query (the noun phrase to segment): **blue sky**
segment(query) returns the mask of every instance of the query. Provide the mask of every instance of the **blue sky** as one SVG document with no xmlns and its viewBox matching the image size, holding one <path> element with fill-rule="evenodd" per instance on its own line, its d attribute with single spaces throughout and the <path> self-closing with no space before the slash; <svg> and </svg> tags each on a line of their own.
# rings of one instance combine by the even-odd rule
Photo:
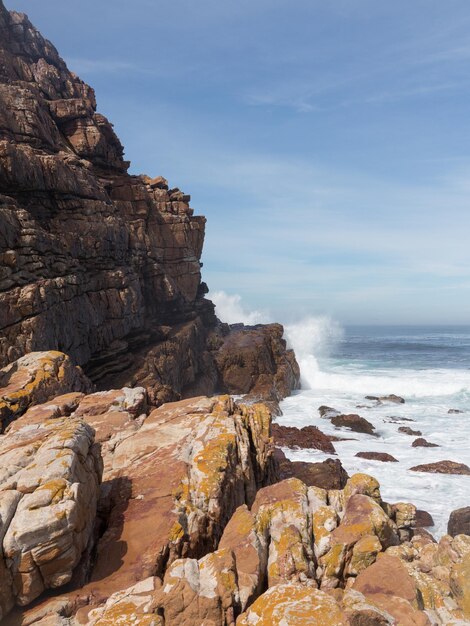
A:
<svg viewBox="0 0 470 626">
<path fill-rule="evenodd" d="M 470 5 L 467 0 L 397 0 L 388 3 L 375 0 L 129 0 L 65 2 L 61 0 L 6 0 L 6 7 L 26 12 L 40 31 L 54 43 L 69 66 L 96 89 L 99 110 L 114 123 L 134 173 L 162 174 L 192 196 L 192 207 L 208 217 L 203 274 L 211 289 L 240 295 L 245 307 L 267 311 L 284 322 L 308 314 L 329 314 L 343 323 L 470 323 L 470 112 Z"/>
</svg>

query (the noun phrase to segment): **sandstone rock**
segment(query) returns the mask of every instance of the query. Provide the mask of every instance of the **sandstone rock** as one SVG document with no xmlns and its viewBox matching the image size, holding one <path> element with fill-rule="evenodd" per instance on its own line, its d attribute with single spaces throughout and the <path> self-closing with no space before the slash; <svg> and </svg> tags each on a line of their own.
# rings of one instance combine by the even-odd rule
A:
<svg viewBox="0 0 470 626">
<path fill-rule="evenodd" d="M 232 553 L 229 549 L 221 549 L 207 555 L 198 561 L 194 559 L 183 559 L 173 562 L 166 572 L 162 588 L 157 599 L 157 605 L 164 616 L 164 623 L 176 626 L 185 626 L 191 624 L 211 624 L 225 626 L 235 625 L 235 616 L 237 612 L 239 601 L 235 560 Z"/>
<path fill-rule="evenodd" d="M 361 458 L 369 460 L 375 460 L 383 462 L 398 462 L 398 460 L 390 454 L 378 452 L 359 452 L 354 456 Z"/>
<path fill-rule="evenodd" d="M 362 538 L 368 535 L 373 535 L 377 537 L 384 548 L 398 544 L 398 536 L 396 526 L 379 505 L 371 498 L 367 496 L 359 494 L 355 494 L 348 499 L 344 515 L 340 525 L 332 533 L 332 540 L 334 544 L 344 544 L 348 546 L 352 546 Z"/>
<path fill-rule="evenodd" d="M 242 505 L 234 514 L 225 528 L 218 549 L 229 549 L 233 552 L 235 559 L 239 593 L 239 602 L 242 611 L 260 594 L 264 586 L 268 557 L 268 548 L 263 535 L 259 535 L 256 531 L 256 519 L 246 506 Z"/>
<path fill-rule="evenodd" d="M 126 589 L 111 595 L 102 607 L 90 611 L 83 622 L 78 615 L 76 621 L 80 623 L 85 623 L 89 626 L 116 626 L 120 625 L 159 626 L 164 626 L 164 619 L 155 613 L 157 602 L 157 593 L 161 586 L 161 580 L 155 577 L 149 577 Z"/>
<path fill-rule="evenodd" d="M 68 582 L 90 540 L 94 524 L 102 469 L 99 449 L 93 443 L 93 430 L 79 418 L 57 418 L 29 424 L 26 413 L 19 421 L 15 429 L 0 438 L 0 514 L 2 522 L 3 552 L 4 556 L 1 587 L 17 603 L 23 605 L 32 601 L 46 589 L 58 587 Z M 11 603 L 2 601 L 3 609 Z"/>
<path fill-rule="evenodd" d="M 274 456 L 278 464 L 280 478 L 283 479 L 295 477 L 299 479 L 308 486 L 313 486 L 325 489 L 343 489 L 349 477 L 338 459 L 328 459 L 322 462 L 311 463 L 307 462 L 289 461 L 281 450 L 276 449 Z"/>
<path fill-rule="evenodd" d="M 336 601 L 329 595 L 319 590 L 308 588 L 298 584 L 279 584 L 269 589 L 243 614 L 237 619 L 236 626 L 347 626 L 348 622 L 345 615 Z"/>
<path fill-rule="evenodd" d="M 364 433 L 372 435 L 376 435 L 375 431 L 375 427 L 366 419 L 354 414 L 347 415 L 339 415 L 331 417 L 331 421 L 335 426 L 348 428 L 355 432 Z"/>
<path fill-rule="evenodd" d="M 470 507 L 463 507 L 465 508 L 458 509 L 451 512 L 447 528 L 447 533 L 453 537 L 460 534 L 470 535 Z"/>
<path fill-rule="evenodd" d="M 10 422 L 24 413 L 31 405 L 43 403 L 64 393 L 75 391 L 91 391 L 92 385 L 83 373 L 79 367 L 74 366 L 69 357 L 59 352 L 49 351 L 51 352 L 32 352 L 0 370 L 0 421 L 3 428 Z"/>
<path fill-rule="evenodd" d="M 415 471 L 433 473 L 437 473 L 465 475 L 470 475 L 470 469 L 467 465 L 447 460 L 436 462 L 434 463 L 424 464 L 412 467 L 410 470 Z"/>
<path fill-rule="evenodd" d="M 257 400 L 270 401 L 276 404 L 293 390 L 299 388 L 300 372 L 293 350 L 287 350 L 285 341 L 283 337 L 283 327 L 279 324 L 251 326 L 233 325 L 228 334 L 213 354 L 219 374 L 219 386 L 222 391 L 232 394 L 249 394 L 252 399 Z"/>
<path fill-rule="evenodd" d="M 412 436 L 420 436 L 422 435 L 421 431 L 417 430 L 414 430 L 409 427 L 399 427 L 398 430 L 399 432 Z"/>
<path fill-rule="evenodd" d="M 354 583 L 353 588 L 362 593 L 367 597 L 372 595 L 381 594 L 392 596 L 404 599 L 418 609 L 419 599 L 417 588 L 413 580 L 399 558 L 386 555 L 382 555 L 375 563 L 359 574 Z"/>
<path fill-rule="evenodd" d="M 462 609 L 464 618 L 470 620 L 470 553 L 467 553 L 462 559 L 452 566 L 450 577 L 450 584 L 451 590 L 460 608 Z"/>
<path fill-rule="evenodd" d="M 285 582 L 314 578 L 313 555 L 311 536 L 311 526 L 308 514 L 309 507 L 307 486 L 297 479 L 292 478 L 262 489 L 258 492 L 251 511 L 256 517 L 258 534 L 264 537 L 269 547 L 268 552 L 267 578 L 269 587 Z"/>
<path fill-rule="evenodd" d="M 439 445 L 427 441 L 426 439 L 422 438 L 418 438 L 413 441 L 412 446 L 413 447 L 439 447 Z"/>
<path fill-rule="evenodd" d="M 371 498 L 379 504 L 381 503 L 380 485 L 376 479 L 366 474 L 358 473 L 348 479 L 347 483 L 344 489 L 344 498 L 346 502 L 354 495 L 358 494 L 365 495 Z"/>
<path fill-rule="evenodd" d="M 114 447 L 103 447 L 106 469 L 103 495 L 109 504 L 107 527 L 98 544 L 96 562 L 90 582 L 82 593 L 92 594 L 96 600 L 100 600 L 149 576 L 161 576 L 172 562 L 181 557 L 196 559 L 216 548 L 225 526 L 236 508 L 244 504 L 251 505 L 258 488 L 270 479 L 272 470 L 271 447 L 269 438 L 270 414 L 263 405 L 238 406 L 228 397 L 197 398 L 164 405 L 150 414 L 137 430 L 130 429 L 125 437 L 116 439 Z M 92 424 L 95 416 L 87 415 Z"/>
<path fill-rule="evenodd" d="M 330 438 L 314 426 L 306 426 L 300 429 L 295 427 L 285 426 L 275 423 L 272 424 L 272 435 L 276 445 L 291 448 L 297 447 L 309 449 L 317 449 L 321 450 L 327 454 L 335 454 L 336 452 Z"/>
</svg>

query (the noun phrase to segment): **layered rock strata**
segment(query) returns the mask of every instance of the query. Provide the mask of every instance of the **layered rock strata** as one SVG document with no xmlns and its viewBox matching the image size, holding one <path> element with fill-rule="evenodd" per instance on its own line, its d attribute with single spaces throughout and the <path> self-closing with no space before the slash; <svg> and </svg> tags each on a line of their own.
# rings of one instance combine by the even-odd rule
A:
<svg viewBox="0 0 470 626">
<path fill-rule="evenodd" d="M 293 353 L 286 351 L 280 326 L 233 330 L 217 321 L 212 303 L 204 298 L 207 288 L 201 280 L 201 255 L 204 238 L 205 217 L 193 215 L 189 196 L 160 177 L 136 176 L 128 174 L 129 163 L 123 159 L 123 148 L 109 121 L 96 110 L 95 92 L 68 69 L 52 44 L 43 38 L 22 13 L 8 12 L 0 2 L 0 367 L 32 351 L 55 350 L 66 352 L 75 364 L 86 365 L 87 374 L 102 388 L 142 384 L 149 390 L 149 400 L 155 404 L 200 394 L 219 392 L 252 393 L 277 402 L 299 384 L 299 372 Z"/>
</svg>

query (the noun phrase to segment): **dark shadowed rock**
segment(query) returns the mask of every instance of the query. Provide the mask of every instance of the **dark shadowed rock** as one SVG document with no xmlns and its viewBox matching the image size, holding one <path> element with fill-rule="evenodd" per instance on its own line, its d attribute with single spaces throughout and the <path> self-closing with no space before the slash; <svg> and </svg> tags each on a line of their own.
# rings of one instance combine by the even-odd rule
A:
<svg viewBox="0 0 470 626">
<path fill-rule="evenodd" d="M 421 436 L 422 434 L 422 432 L 418 430 L 414 430 L 409 427 L 405 427 L 403 426 L 398 428 L 398 431 L 405 434 L 412 436 Z"/>
<path fill-rule="evenodd" d="M 470 535 L 470 506 L 452 511 L 449 520 L 447 530 L 448 534 L 454 537 L 459 534 Z"/>
<path fill-rule="evenodd" d="M 437 444 L 435 444 L 427 441 L 426 439 L 422 438 L 418 438 L 412 442 L 412 447 L 441 447 Z"/>
<path fill-rule="evenodd" d="M 355 432 L 363 433 L 378 436 L 375 432 L 375 427 L 367 420 L 355 414 L 351 414 L 345 415 L 341 414 L 341 415 L 334 416 L 331 420 L 332 424 L 338 427 L 344 428 L 348 428 Z"/>
<path fill-rule="evenodd" d="M 417 509 L 416 512 L 416 528 L 424 528 L 434 526 L 434 521 L 431 515 L 426 511 Z"/>
<path fill-rule="evenodd" d="M 463 412 L 462 410 L 456 409 L 449 409 L 448 412 L 448 414 L 462 414 Z"/>
<path fill-rule="evenodd" d="M 399 462 L 396 458 L 391 455 L 387 453 L 375 452 L 359 452 L 354 456 L 361 458 L 369 460 L 374 460 L 384 462 Z"/>
<path fill-rule="evenodd" d="M 315 426 L 307 426 L 300 429 L 293 427 L 284 426 L 273 422 L 272 427 L 272 436 L 276 445 L 291 448 L 297 447 L 311 449 L 318 449 L 328 454 L 336 454 L 335 449 L 329 437 L 323 433 Z"/>
<path fill-rule="evenodd" d="M 462 463 L 455 462 L 447 460 L 443 460 L 438 462 L 420 465 L 410 468 L 410 470 L 415 471 L 432 473 L 436 473 L 460 475 L 470 475 L 470 468 L 466 465 Z"/>
<path fill-rule="evenodd" d="M 338 459 L 328 459 L 323 462 L 312 463 L 304 462 L 290 461 L 279 448 L 275 448 L 274 457 L 278 465 L 279 476 L 281 480 L 294 477 L 299 479 L 307 485 L 319 487 L 323 489 L 343 489 L 349 477 L 347 473 Z"/>
<path fill-rule="evenodd" d="M 240 324 L 230 326 L 230 331 L 219 343 L 215 342 L 215 349 L 211 353 L 214 359 L 219 375 L 219 382 L 218 386 L 220 391 L 233 394 L 248 394 L 252 400 L 266 400 L 276 403 L 288 395 L 294 389 L 299 388 L 300 371 L 293 351 L 286 348 L 286 343 L 283 337 L 283 327 L 279 324 L 274 324 L 251 326 Z M 216 336 L 210 339 L 217 340 Z"/>
</svg>

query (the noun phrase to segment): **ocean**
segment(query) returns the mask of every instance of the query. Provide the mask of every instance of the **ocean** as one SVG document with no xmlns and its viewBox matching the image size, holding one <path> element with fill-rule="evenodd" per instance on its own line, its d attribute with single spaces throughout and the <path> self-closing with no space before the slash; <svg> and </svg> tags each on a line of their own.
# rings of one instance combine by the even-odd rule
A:
<svg viewBox="0 0 470 626">
<path fill-rule="evenodd" d="M 383 499 L 389 502 L 412 502 L 432 515 L 435 525 L 429 529 L 437 538 L 445 534 L 449 515 L 453 509 L 470 505 L 470 476 L 433 474 L 410 471 L 411 466 L 445 460 L 460 462 L 470 465 L 470 327 L 426 326 L 359 326 L 342 328 L 327 318 L 310 318 L 299 324 L 285 326 L 288 341 L 295 350 L 301 368 L 302 388 L 280 403 L 283 415 L 276 419 L 281 424 L 300 427 L 313 424 L 328 434 L 353 438 L 334 443 L 338 455 L 348 473 L 363 472 L 371 474 L 379 480 Z M 320 417 L 318 409 L 323 404 L 345 413 L 359 414 L 375 426 L 378 437 L 335 428 L 328 419 Z M 328 457 L 320 450 L 284 450 L 291 460 L 320 461 Z M 398 431 L 400 426 L 407 426 L 421 433 L 426 440 L 440 446 L 435 448 L 411 447 L 415 437 Z M 356 452 L 384 451 L 395 457 L 399 463 L 386 463 L 358 458 Z M 404 404 L 378 403 L 364 399 L 366 395 L 383 396 L 393 393 L 406 399 Z M 450 414 L 448 410 L 458 410 L 463 412 Z"/>
</svg>

